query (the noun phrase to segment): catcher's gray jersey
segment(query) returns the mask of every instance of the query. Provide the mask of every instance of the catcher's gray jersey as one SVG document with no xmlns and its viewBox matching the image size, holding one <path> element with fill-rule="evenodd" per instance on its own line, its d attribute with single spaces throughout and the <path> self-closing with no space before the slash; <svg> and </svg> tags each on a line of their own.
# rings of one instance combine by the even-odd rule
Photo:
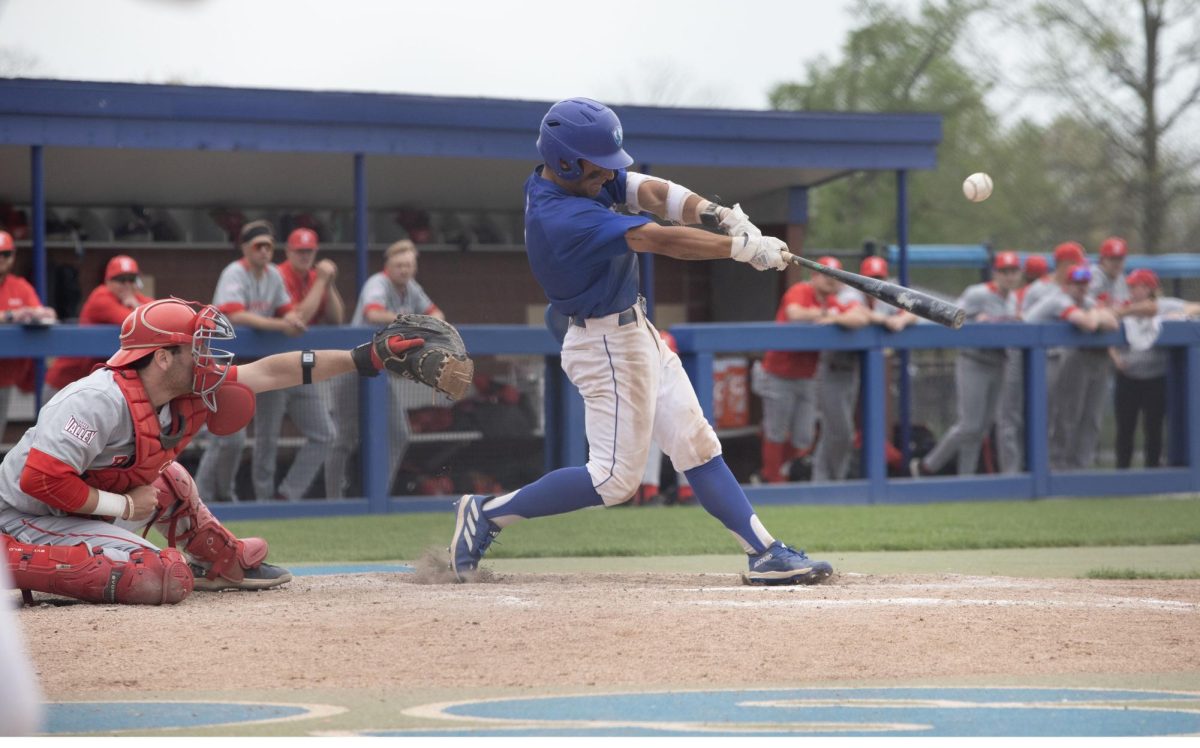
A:
<svg viewBox="0 0 1200 748">
<path fill-rule="evenodd" d="M 351 324 L 356 325 L 366 324 L 365 313 L 367 308 L 381 308 L 395 314 L 407 313 L 412 314 L 428 314 L 435 306 L 420 284 L 413 278 L 407 282 L 403 293 L 399 292 L 385 273 L 379 272 L 369 278 L 364 284 L 358 300 Z"/>
<path fill-rule="evenodd" d="M 218 280 L 213 299 L 213 305 L 227 315 L 241 310 L 268 317 L 283 316 L 293 305 L 278 268 L 271 263 L 266 266 L 261 277 L 255 277 L 245 259 L 240 259 L 229 264 L 222 272 Z"/>
<path fill-rule="evenodd" d="M 132 465 L 135 452 L 134 428 L 128 404 L 110 370 L 100 369 L 64 387 L 39 411 L 37 423 L 29 429 L 0 465 L 0 501 L 29 515 L 65 514 L 20 490 L 20 475 L 32 448 L 68 465 L 79 474 L 89 470 Z M 165 428 L 170 426 L 169 406 L 159 409 L 159 423 Z"/>
</svg>

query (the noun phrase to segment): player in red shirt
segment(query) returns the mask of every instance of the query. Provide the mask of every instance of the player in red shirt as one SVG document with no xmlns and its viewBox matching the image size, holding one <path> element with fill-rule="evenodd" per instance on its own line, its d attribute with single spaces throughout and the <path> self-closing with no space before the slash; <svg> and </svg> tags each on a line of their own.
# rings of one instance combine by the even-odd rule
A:
<svg viewBox="0 0 1200 748">
<path fill-rule="evenodd" d="M 796 455 L 810 452 L 813 446 L 817 416 L 817 373 L 821 354 L 814 351 L 768 351 L 752 373 L 752 391 L 763 399 L 762 476 L 765 482 L 781 482 L 786 479 L 781 473 L 782 465 Z M 866 311 L 858 304 L 844 304 L 837 298 L 842 284 L 827 276 L 815 273 L 810 282 L 797 282 L 784 293 L 775 318 L 778 323 L 803 322 L 838 325 L 849 328 L 863 327 L 870 322 Z M 841 262 L 836 258 L 828 256 L 817 259 L 819 263 L 841 270 Z"/>
<path fill-rule="evenodd" d="M 50 323 L 56 321 L 56 313 L 52 308 L 43 306 L 33 286 L 23 278 L 12 273 L 15 262 L 15 242 L 8 232 L 0 230 L 0 323 L 39 324 Z M 33 359 L 25 358 L 21 359 L 3 358 L 0 367 L 0 442 L 5 442 L 4 437 L 12 393 L 16 386 L 30 393 L 34 387 Z"/>
<path fill-rule="evenodd" d="M 107 263 L 103 282 L 90 293 L 80 312 L 79 325 L 121 325 L 130 312 L 139 305 L 154 300 L 139 291 L 141 284 L 138 263 L 127 255 L 117 255 Z M 66 385 L 87 375 L 95 365 L 103 363 L 104 359 L 96 358 L 63 356 L 56 359 L 47 371 L 45 384 L 43 388 L 43 400 L 47 401 Z"/>
</svg>

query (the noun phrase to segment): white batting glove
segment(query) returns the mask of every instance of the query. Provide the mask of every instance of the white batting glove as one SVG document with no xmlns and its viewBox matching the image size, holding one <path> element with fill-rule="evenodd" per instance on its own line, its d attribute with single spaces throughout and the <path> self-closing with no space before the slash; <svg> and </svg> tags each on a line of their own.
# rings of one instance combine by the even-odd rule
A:
<svg viewBox="0 0 1200 748">
<path fill-rule="evenodd" d="M 787 249 L 787 244 L 776 238 L 753 234 L 746 232 L 731 238 L 731 258 L 737 261 L 748 263 L 757 270 L 762 271 L 770 269 L 783 270 L 787 268 L 788 264 L 781 253 Z"/>
<path fill-rule="evenodd" d="M 747 214 L 740 208 L 740 204 L 736 204 L 731 208 L 721 208 L 718 212 L 721 227 L 731 236 L 739 236 L 744 233 L 748 233 L 754 236 L 762 236 L 761 230 L 751 222 Z"/>
</svg>

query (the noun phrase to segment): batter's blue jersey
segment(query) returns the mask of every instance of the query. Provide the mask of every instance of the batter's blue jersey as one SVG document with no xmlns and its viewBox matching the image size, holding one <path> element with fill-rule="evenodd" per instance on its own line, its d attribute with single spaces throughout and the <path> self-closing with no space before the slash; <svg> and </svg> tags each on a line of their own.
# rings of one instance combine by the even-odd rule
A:
<svg viewBox="0 0 1200 748">
<path fill-rule="evenodd" d="M 538 166 L 526 181 L 525 238 L 531 269 L 555 310 L 566 315 L 592 318 L 622 311 L 636 303 L 639 285 L 637 257 L 623 238 L 627 231 L 650 222 L 650 218 L 617 214 L 612 207 L 625 203 L 625 170 L 619 170 L 615 178 L 606 183 L 596 198 L 576 197 L 541 176 L 542 166 Z"/>
</svg>

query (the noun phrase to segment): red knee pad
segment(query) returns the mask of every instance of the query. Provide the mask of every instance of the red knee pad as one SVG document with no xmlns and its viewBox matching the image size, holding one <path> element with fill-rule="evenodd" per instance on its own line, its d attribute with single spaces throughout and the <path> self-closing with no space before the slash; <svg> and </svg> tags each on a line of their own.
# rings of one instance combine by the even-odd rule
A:
<svg viewBox="0 0 1200 748">
<path fill-rule="evenodd" d="M 72 546 L 26 545 L 6 536 L 8 565 L 16 586 L 23 590 L 46 592 L 89 602 L 156 605 L 178 603 L 192 592 L 194 582 L 190 569 L 180 553 L 172 548 L 158 551 L 148 548 L 131 552 L 129 561 L 114 561 L 98 549 L 94 552 L 82 543 Z"/>
<path fill-rule="evenodd" d="M 153 485 L 157 490 L 160 514 L 155 523 L 173 548 L 180 547 L 195 560 L 206 562 L 211 566 L 206 575 L 210 580 L 220 576 L 235 582 L 244 580 L 245 570 L 258 567 L 268 555 L 268 547 L 265 540 L 258 538 L 238 539 L 217 520 L 201 499 L 192 476 L 179 463 L 171 462 L 163 471 Z M 188 519 L 187 529 L 179 530 L 180 521 Z"/>
</svg>

